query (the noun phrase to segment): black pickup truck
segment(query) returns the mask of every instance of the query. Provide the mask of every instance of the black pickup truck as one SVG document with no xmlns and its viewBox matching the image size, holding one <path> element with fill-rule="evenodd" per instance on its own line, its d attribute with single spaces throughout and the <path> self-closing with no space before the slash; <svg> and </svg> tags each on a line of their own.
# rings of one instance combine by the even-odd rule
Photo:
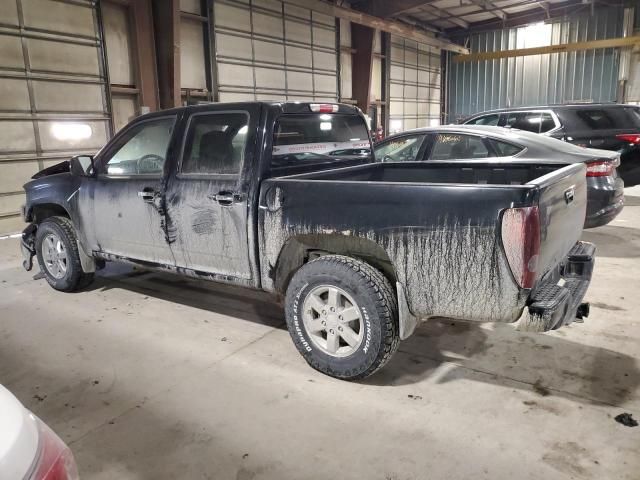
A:
<svg viewBox="0 0 640 480">
<path fill-rule="evenodd" d="M 410 336 L 419 320 L 440 316 L 495 322 L 516 322 L 519 330 L 549 331 L 588 314 L 588 304 L 582 303 L 594 262 L 594 245 L 579 242 L 586 209 L 585 167 L 581 164 L 511 162 L 508 166 L 492 163 L 439 162 L 388 164 L 375 163 L 365 119 L 357 108 L 335 104 L 253 102 L 191 106 L 141 116 L 124 128 L 94 157 L 79 156 L 36 174 L 25 186 L 27 197 L 23 218 L 30 224 L 23 233 L 22 248 L 28 271 L 34 255 L 51 287 L 70 292 L 90 284 L 96 269 L 111 260 L 126 261 L 150 268 L 268 291 L 284 299 L 287 325 L 295 345 L 312 367 L 343 380 L 364 378 L 382 367 L 398 348 L 399 341 Z"/>
</svg>

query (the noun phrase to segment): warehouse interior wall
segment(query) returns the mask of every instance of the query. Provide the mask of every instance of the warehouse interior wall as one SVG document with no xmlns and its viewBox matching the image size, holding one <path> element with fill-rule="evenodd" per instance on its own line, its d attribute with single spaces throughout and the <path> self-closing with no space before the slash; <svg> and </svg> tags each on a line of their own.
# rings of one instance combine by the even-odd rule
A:
<svg viewBox="0 0 640 480">
<path fill-rule="evenodd" d="M 37 171 L 78 154 L 94 154 L 107 140 L 136 116 L 163 108 L 214 101 L 287 100 L 357 103 L 354 92 L 353 60 L 367 50 L 370 73 L 367 92 L 358 92 L 364 113 L 370 118 L 372 130 L 383 129 L 385 133 L 440 123 L 441 50 L 370 27 L 366 37 L 372 44 L 359 52 L 354 47 L 351 22 L 314 10 L 312 3 L 290 0 L 5 0 L 0 0 L 0 227 L 0 234 L 22 230 L 20 210 L 24 200 L 22 185 Z"/>
<path fill-rule="evenodd" d="M 452 54 L 448 54 L 447 63 L 449 67 L 446 117 L 448 122 L 455 123 L 474 113 L 499 108 L 577 102 L 611 102 L 617 100 L 621 48 L 603 48 L 598 49 L 473 61 L 456 63 L 452 61 Z M 623 37 L 624 7 L 596 7 L 593 14 L 588 13 L 554 19 L 526 26 L 475 33 L 464 39 L 470 47 L 472 53 L 499 51 Z"/>
<path fill-rule="evenodd" d="M 628 69 L 628 74 L 624 91 L 624 102 L 640 105 L 640 49 L 629 47 L 627 50 L 629 64 Z M 631 22 L 633 35 L 640 35 L 640 1 L 638 5 L 632 10 L 633 18 Z"/>
<path fill-rule="evenodd" d="M 21 230 L 24 224 L 19 213 L 25 197 L 22 186 L 35 172 L 78 154 L 93 153 L 103 145 L 111 134 L 110 112 L 103 55 L 103 43 L 95 4 L 90 2 L 34 0 L 0 0 L 0 188 L 0 234 Z"/>
</svg>

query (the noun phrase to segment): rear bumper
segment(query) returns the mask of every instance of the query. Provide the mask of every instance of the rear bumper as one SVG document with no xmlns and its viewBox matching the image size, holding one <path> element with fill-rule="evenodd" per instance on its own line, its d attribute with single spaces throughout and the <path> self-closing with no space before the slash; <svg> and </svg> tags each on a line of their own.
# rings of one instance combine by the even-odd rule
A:
<svg viewBox="0 0 640 480">
<path fill-rule="evenodd" d="M 589 305 L 582 302 L 589 285 L 591 279 L 595 258 L 595 245 L 587 242 L 578 242 L 568 254 L 565 261 L 559 267 L 557 275 L 552 275 L 533 291 L 527 303 L 528 307 L 528 313 L 521 321 L 517 329 L 521 330 L 541 332 L 559 328 L 574 321 L 589 316 Z"/>
<path fill-rule="evenodd" d="M 593 228 L 605 225 L 611 221 L 622 211 L 624 204 L 624 181 L 619 177 L 612 179 L 605 177 L 594 177 L 588 180 L 587 213 L 585 220 L 584 228 Z"/>
</svg>

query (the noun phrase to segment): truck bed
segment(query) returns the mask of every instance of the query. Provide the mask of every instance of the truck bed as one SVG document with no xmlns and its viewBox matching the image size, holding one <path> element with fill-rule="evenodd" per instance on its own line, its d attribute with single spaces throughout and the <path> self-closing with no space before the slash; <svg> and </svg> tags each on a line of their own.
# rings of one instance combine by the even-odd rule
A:
<svg viewBox="0 0 640 480">
<path fill-rule="evenodd" d="M 393 274 L 408 293 L 407 302 L 412 313 L 419 317 L 444 316 L 489 321 L 513 321 L 519 317 L 530 293 L 516 284 L 505 255 L 501 235 L 502 214 L 507 208 L 538 206 L 540 219 L 540 251 L 537 274 L 539 280 L 552 272 L 573 247 L 581 234 L 586 208 L 585 166 L 581 164 L 521 164 L 505 168 L 492 162 L 424 162 L 370 164 L 265 180 L 262 185 L 259 217 L 263 258 L 261 276 L 264 288 L 275 288 L 271 281 L 282 248 L 291 240 L 304 243 L 305 238 L 331 237 L 336 241 L 353 242 L 354 255 L 379 255 L 363 245 L 374 244 L 373 250 L 382 249 L 390 261 Z"/>
<path fill-rule="evenodd" d="M 410 183 L 427 183 L 509 185 L 522 185 L 551 173 L 567 165 L 554 163 L 546 164 L 534 164 L 530 162 L 518 164 L 503 165 L 499 163 L 455 162 L 426 162 L 381 163 L 361 165 L 348 168 L 335 169 L 287 177 L 289 178 L 319 180 L 371 182 Z"/>
</svg>

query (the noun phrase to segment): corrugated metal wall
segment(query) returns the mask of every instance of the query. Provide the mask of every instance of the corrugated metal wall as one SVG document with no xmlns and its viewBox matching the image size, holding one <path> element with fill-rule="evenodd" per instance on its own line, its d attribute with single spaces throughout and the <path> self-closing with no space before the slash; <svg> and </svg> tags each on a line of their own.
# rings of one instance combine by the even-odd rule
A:
<svg viewBox="0 0 640 480">
<path fill-rule="evenodd" d="M 304 100 L 335 101 L 337 97 L 337 80 L 336 25 L 335 18 L 276 0 L 216 0 L 214 4 L 215 30 L 215 41 L 219 97 L 220 101 L 275 100 Z"/>
<path fill-rule="evenodd" d="M 110 133 L 109 111 L 106 98 L 104 63 L 102 53 L 102 41 L 98 27 L 95 3 L 86 0 L 64 1 L 38 0 L 0 0 L 0 234 L 19 230 L 25 227 L 18 212 L 24 201 L 23 184 L 37 171 L 66 159 L 75 154 L 93 153 L 103 145 Z"/>
<path fill-rule="evenodd" d="M 504 107 L 585 101 L 603 102 L 616 100 L 619 57 L 619 48 L 604 49 L 457 63 L 449 62 L 447 116 L 449 122 L 454 122 L 473 113 Z M 593 16 L 586 14 L 528 26 L 480 33 L 470 36 L 469 43 L 472 53 L 491 51 L 497 51 L 620 37 L 622 33 L 623 8 L 607 7 L 596 9 Z"/>
<path fill-rule="evenodd" d="M 389 133 L 394 133 L 415 128 L 440 124 L 440 103 L 441 53 L 440 49 L 392 35 L 391 39 L 390 90 L 390 114 Z"/>
</svg>

